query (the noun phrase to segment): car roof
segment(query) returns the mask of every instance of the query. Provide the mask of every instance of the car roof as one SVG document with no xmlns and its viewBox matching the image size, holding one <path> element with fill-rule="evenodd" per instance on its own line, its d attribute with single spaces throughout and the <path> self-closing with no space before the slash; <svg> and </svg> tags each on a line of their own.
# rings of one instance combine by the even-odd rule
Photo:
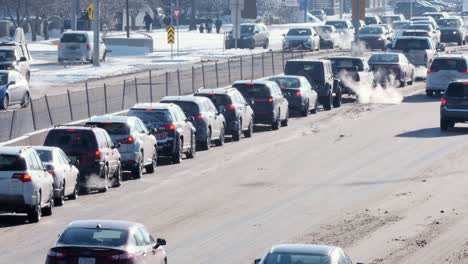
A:
<svg viewBox="0 0 468 264">
<path fill-rule="evenodd" d="M 96 228 L 99 224 L 101 229 L 113 229 L 124 230 L 128 230 L 135 226 L 141 226 L 141 224 L 133 222 L 122 221 L 106 220 L 77 220 L 79 221 L 74 221 L 69 224 L 68 228 Z"/>
<path fill-rule="evenodd" d="M 198 103 L 196 104 L 201 103 L 204 101 L 209 100 L 208 98 L 203 97 L 199 97 L 191 95 L 186 95 L 184 96 L 166 96 L 160 101 L 180 101 Z"/>
<path fill-rule="evenodd" d="M 32 146 L 33 149 L 38 150 L 48 151 L 52 151 L 60 149 L 61 148 L 56 147 L 44 146 Z"/>
<path fill-rule="evenodd" d="M 18 146 L 10 146 L 6 147 L 0 147 L 0 154 L 11 155 L 17 155 L 21 154 L 21 153 L 29 148 L 30 147 Z"/>
<path fill-rule="evenodd" d="M 299 244 L 283 244 L 281 245 L 277 245 L 272 247 L 270 251 L 270 253 L 288 253 L 307 254 L 311 254 L 328 256 L 332 254 L 332 253 L 339 248 L 332 246 L 321 245 Z"/>
<path fill-rule="evenodd" d="M 144 110 L 148 109 L 157 110 L 170 110 L 170 109 L 175 107 L 177 108 L 178 106 L 172 103 L 138 103 L 140 104 L 136 104 L 130 109 L 135 109 Z"/>
<path fill-rule="evenodd" d="M 457 53 L 459 54 L 437 54 L 434 58 L 434 59 L 438 58 L 443 59 L 445 58 L 446 59 L 461 58 L 468 59 L 468 55 Z"/>
<path fill-rule="evenodd" d="M 301 79 L 305 78 L 305 77 L 297 75 L 276 75 L 278 76 L 274 76 L 270 78 L 270 80 L 272 79 L 287 78 L 294 78 Z"/>
<path fill-rule="evenodd" d="M 431 40 L 431 38 L 430 37 L 418 36 L 399 36 L 395 39 L 422 39 L 427 40 L 427 39 Z"/>
<path fill-rule="evenodd" d="M 246 84 L 250 83 L 262 85 L 266 85 L 271 83 L 271 81 L 265 80 L 240 80 L 233 83 L 236 84 Z"/>
<path fill-rule="evenodd" d="M 122 123 L 128 123 L 131 119 L 135 119 L 135 117 L 126 116 L 108 115 L 104 115 L 100 116 L 94 116 L 90 118 L 89 122 L 103 122 Z"/>
<path fill-rule="evenodd" d="M 322 62 L 322 63 L 327 61 L 324 59 L 290 59 L 292 60 L 288 60 L 288 62 Z"/>
<path fill-rule="evenodd" d="M 237 89 L 233 87 L 223 87 L 221 88 L 203 88 L 198 90 L 195 94 L 227 94 L 231 91 L 235 91 Z"/>
<path fill-rule="evenodd" d="M 53 130 L 87 130 L 91 131 L 96 130 L 103 130 L 103 129 L 93 126 L 82 126 L 76 125 L 72 126 L 62 125 L 58 125 L 51 129 Z"/>
<path fill-rule="evenodd" d="M 365 58 L 363 57 L 345 56 L 347 55 L 337 55 L 339 56 L 334 56 L 326 58 L 329 60 L 334 59 L 354 59 L 365 60 Z"/>
</svg>

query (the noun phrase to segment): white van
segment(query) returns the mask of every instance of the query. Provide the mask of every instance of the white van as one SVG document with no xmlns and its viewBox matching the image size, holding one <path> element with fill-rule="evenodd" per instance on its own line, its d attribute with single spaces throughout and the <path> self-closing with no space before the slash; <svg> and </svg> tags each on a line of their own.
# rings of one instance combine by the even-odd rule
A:
<svg viewBox="0 0 468 264">
<path fill-rule="evenodd" d="M 94 42 L 94 37 L 93 32 L 89 31 L 68 31 L 63 33 L 60 39 L 58 46 L 58 63 L 73 62 L 93 62 Z M 106 47 L 103 41 L 100 40 L 100 61 L 105 61 L 106 55 Z"/>
</svg>

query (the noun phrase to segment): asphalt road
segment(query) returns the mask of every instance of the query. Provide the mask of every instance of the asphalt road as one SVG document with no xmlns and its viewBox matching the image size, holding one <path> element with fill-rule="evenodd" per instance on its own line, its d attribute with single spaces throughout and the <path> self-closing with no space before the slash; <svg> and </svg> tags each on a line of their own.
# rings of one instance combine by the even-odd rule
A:
<svg viewBox="0 0 468 264">
<path fill-rule="evenodd" d="M 0 215 L 0 263 L 32 264 L 43 263 L 48 249 L 56 240 L 58 235 L 70 221 L 81 219 L 118 219 L 144 223 L 156 236 L 166 238 L 169 263 L 217 263 L 230 264 L 249 263 L 268 249 L 273 244 L 286 242 L 331 243 L 346 247 L 354 259 L 368 263 L 441 263 L 446 259 L 448 253 L 438 254 L 431 250 L 432 257 L 423 262 L 415 261 L 411 256 L 430 247 L 431 241 L 445 233 L 431 232 L 424 240 L 426 244 L 413 250 L 404 243 L 391 245 L 399 235 L 409 243 L 414 236 L 424 234 L 433 224 L 425 226 L 428 216 L 423 213 L 415 215 L 410 212 L 431 202 L 421 187 L 421 179 L 428 177 L 428 185 L 449 197 L 445 217 L 450 217 L 450 221 L 442 221 L 448 232 L 462 220 L 466 206 L 465 192 L 461 190 L 460 183 L 467 176 L 460 176 L 455 183 L 451 177 L 439 177 L 430 186 L 430 167 L 466 149 L 467 128 L 457 128 L 455 132 L 440 134 L 438 127 L 438 99 L 428 99 L 422 95 L 423 82 L 398 90 L 406 95 L 404 102 L 398 105 L 361 105 L 350 99 L 341 108 L 304 118 L 294 118 L 288 127 L 273 132 L 260 127 L 251 139 L 244 139 L 239 143 L 228 143 L 223 147 L 199 153 L 194 160 L 184 160 L 181 165 L 167 165 L 159 167 L 154 175 L 144 175 L 142 180 L 126 182 L 121 188 L 111 189 L 108 193 L 82 196 L 76 201 L 66 202 L 64 207 L 55 209 L 53 217 L 46 217 L 38 224 L 26 224 L 24 216 Z M 455 232 L 459 237 L 450 248 L 445 242 L 447 252 L 454 254 L 465 247 L 466 234 Z M 398 194 L 407 189 L 418 204 L 399 199 Z M 425 213 L 439 214 L 439 206 L 429 206 Z M 409 217 L 415 218 L 416 230 L 405 222 Z M 382 230 L 399 225 L 403 227 L 389 233 Z M 405 257 L 394 262 L 394 257 L 399 254 Z M 458 213 L 449 215 L 452 209 Z"/>
</svg>

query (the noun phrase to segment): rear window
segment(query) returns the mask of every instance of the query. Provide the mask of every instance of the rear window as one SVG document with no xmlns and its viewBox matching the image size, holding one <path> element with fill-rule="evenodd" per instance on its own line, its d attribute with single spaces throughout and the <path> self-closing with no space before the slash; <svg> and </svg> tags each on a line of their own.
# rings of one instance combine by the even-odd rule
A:
<svg viewBox="0 0 468 264">
<path fill-rule="evenodd" d="M 52 151 L 48 150 L 36 150 L 42 162 L 51 162 L 53 160 L 53 156 Z"/>
<path fill-rule="evenodd" d="M 85 150 L 93 149 L 97 149 L 96 138 L 95 140 L 94 133 L 89 130 L 62 129 L 55 130 L 51 130 L 47 136 L 44 145 L 47 146 L 53 146 L 61 148 L 65 152 L 72 149 L 87 149 Z"/>
<path fill-rule="evenodd" d="M 313 264 L 320 264 L 331 263 L 331 260 L 329 256 L 325 255 L 304 254 L 274 253 L 269 253 L 264 262 L 264 264 L 277 264 L 290 263 Z"/>
<path fill-rule="evenodd" d="M 380 27 L 364 27 L 358 32 L 361 34 L 369 34 L 374 35 L 383 34 L 383 29 Z"/>
<path fill-rule="evenodd" d="M 0 154 L 0 171 L 22 171 L 26 170 L 26 164 L 24 160 L 21 156 L 15 155 L 10 155 Z"/>
<path fill-rule="evenodd" d="M 160 109 L 162 110 L 156 109 L 130 109 L 128 113 L 128 116 L 133 116 L 137 117 L 142 120 L 145 125 L 150 128 L 157 128 L 162 124 L 168 124 L 173 122 L 170 112 L 169 113 L 169 110 Z"/>
<path fill-rule="evenodd" d="M 276 82 L 280 88 L 284 89 L 285 88 L 300 88 L 301 84 L 299 79 L 297 78 L 273 78 L 269 80 Z"/>
<path fill-rule="evenodd" d="M 128 230 L 105 229 L 85 228 L 70 228 L 65 230 L 59 239 L 58 243 L 64 245 L 75 245 L 98 246 L 103 246 L 116 247 L 120 246 L 125 245 L 128 238 Z"/>
<path fill-rule="evenodd" d="M 377 24 L 377 19 L 373 17 L 366 17 L 365 20 L 364 20 L 367 25 L 372 24 Z"/>
<path fill-rule="evenodd" d="M 369 60 L 369 63 L 397 63 L 399 62 L 399 58 L 398 54 L 375 54 L 371 56 Z"/>
<path fill-rule="evenodd" d="M 430 37 L 428 32 L 424 31 L 404 31 L 402 35 L 403 36 L 415 36 L 426 37 Z"/>
<path fill-rule="evenodd" d="M 209 98 L 213 103 L 216 107 L 218 110 L 220 106 L 226 106 L 232 104 L 232 101 L 230 97 L 226 94 L 195 94 L 195 96 L 204 97 Z"/>
<path fill-rule="evenodd" d="M 394 45 L 393 49 L 400 50 L 422 50 L 431 49 L 430 42 L 426 39 L 416 39 L 410 38 L 412 39 L 397 39 Z"/>
<path fill-rule="evenodd" d="M 0 50 L 0 62 L 13 61 L 15 61 L 16 60 L 14 51 L 12 50 Z"/>
<path fill-rule="evenodd" d="M 332 67 L 334 70 L 338 68 L 346 68 L 357 67 L 359 71 L 362 71 L 364 66 L 362 61 L 358 59 L 340 58 L 331 58 L 330 60 L 332 64 Z"/>
<path fill-rule="evenodd" d="M 270 89 L 266 86 L 262 84 L 234 84 L 233 87 L 237 88 L 242 95 L 246 98 L 262 98 L 269 97 L 271 96 Z"/>
<path fill-rule="evenodd" d="M 90 125 L 98 127 L 103 129 L 106 130 L 109 135 L 126 135 L 130 133 L 130 129 L 126 123 L 115 123 L 97 122 L 88 122 L 87 125 Z"/>
<path fill-rule="evenodd" d="M 430 31 L 432 30 L 432 26 L 428 24 L 412 24 L 407 27 L 408 29 L 412 29 L 421 30 Z"/>
<path fill-rule="evenodd" d="M 347 24 L 346 22 L 338 21 L 328 21 L 327 20 L 326 25 L 331 25 L 335 27 L 337 29 L 343 29 L 347 28 Z"/>
<path fill-rule="evenodd" d="M 436 59 L 432 62 L 431 67 L 432 70 L 437 71 L 443 70 L 462 71 L 466 71 L 467 69 L 467 65 L 466 60 L 460 59 L 445 59 L 439 58 L 441 59 Z"/>
<path fill-rule="evenodd" d="M 313 85 L 317 83 L 321 84 L 324 80 L 324 72 L 323 63 L 319 62 L 287 62 L 285 74 L 290 75 L 297 75 L 306 77 L 309 81 Z"/>
<path fill-rule="evenodd" d="M 69 33 L 63 35 L 60 40 L 61 43 L 86 43 L 87 39 L 85 34 L 73 34 Z"/>
<path fill-rule="evenodd" d="M 448 87 L 445 93 L 445 96 L 452 97 L 468 97 L 468 83 L 451 83 Z"/>
<path fill-rule="evenodd" d="M 200 110 L 198 104 L 193 102 L 181 101 L 162 101 L 162 103 L 172 103 L 177 105 L 182 109 L 186 116 L 195 116 L 199 114 L 200 112 Z"/>
</svg>

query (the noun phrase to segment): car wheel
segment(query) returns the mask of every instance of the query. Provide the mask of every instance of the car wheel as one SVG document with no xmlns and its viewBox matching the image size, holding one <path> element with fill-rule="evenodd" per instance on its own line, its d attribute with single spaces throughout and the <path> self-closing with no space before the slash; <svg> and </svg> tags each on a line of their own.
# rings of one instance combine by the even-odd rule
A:
<svg viewBox="0 0 468 264">
<path fill-rule="evenodd" d="M 181 163 L 182 159 L 183 151 L 183 143 L 182 139 L 179 138 L 176 142 L 176 148 L 175 152 L 172 156 L 172 162 L 175 164 L 177 164 Z"/>
<path fill-rule="evenodd" d="M 458 45 L 461 46 L 463 45 L 463 41 L 459 40 L 461 41 L 458 41 Z"/>
<path fill-rule="evenodd" d="M 212 133 L 210 128 L 208 131 L 208 132 L 207 136 L 204 142 L 201 143 L 201 149 L 204 150 L 209 150 L 211 146 L 211 139 Z"/>
<path fill-rule="evenodd" d="M 268 49 L 269 45 L 269 41 L 267 38 L 266 42 L 263 47 L 264 49 Z"/>
<path fill-rule="evenodd" d="M 433 97 L 434 96 L 434 92 L 432 91 L 426 91 L 426 95 L 429 97 Z"/>
<path fill-rule="evenodd" d="M 7 110 L 9 106 L 10 101 L 9 100 L 9 96 L 7 95 L 5 95 L 3 99 L 3 101 L 1 105 L 0 106 L 1 109 L 3 110 Z"/>
<path fill-rule="evenodd" d="M 187 154 L 187 158 L 192 159 L 196 156 L 196 145 L 195 136 L 196 135 L 192 134 L 191 143 L 190 151 Z"/>
<path fill-rule="evenodd" d="M 333 99 L 333 107 L 337 108 L 341 106 L 342 102 L 342 93 L 340 90 Z"/>
<path fill-rule="evenodd" d="M 154 173 L 157 166 L 157 151 L 155 147 L 154 150 L 152 159 L 152 163 L 149 165 L 148 165 L 145 167 L 146 173 Z"/>
<path fill-rule="evenodd" d="M 281 120 L 281 126 L 284 127 L 288 126 L 289 118 L 289 110 L 288 110 L 285 118 L 282 122 Z"/>
<path fill-rule="evenodd" d="M 27 216 L 29 222 L 32 223 L 36 223 L 40 221 L 42 215 L 41 204 L 41 193 L 39 193 L 38 201 L 36 205 L 28 211 Z"/>
<path fill-rule="evenodd" d="M 55 197 L 55 205 L 59 206 L 63 206 L 65 198 L 65 182 L 63 182 L 62 185 L 61 192 L 59 197 Z"/>
<path fill-rule="evenodd" d="M 224 124 L 220 132 L 220 134 L 218 140 L 217 139 L 215 145 L 219 147 L 219 146 L 223 146 L 225 141 L 225 129 Z"/>
<path fill-rule="evenodd" d="M 68 196 L 68 199 L 72 200 L 76 200 L 78 198 L 79 194 L 79 187 L 78 183 L 76 183 L 72 194 Z"/>
<path fill-rule="evenodd" d="M 120 187 L 122 182 L 122 167 L 120 161 L 118 165 L 118 166 L 112 178 L 112 186 L 113 188 L 118 187 Z"/>
<path fill-rule="evenodd" d="M 255 41 L 252 41 L 252 43 L 250 47 L 248 48 L 252 49 L 255 49 L 256 45 Z"/>
<path fill-rule="evenodd" d="M 400 80 L 399 83 L 399 87 L 402 88 L 406 86 L 406 81 L 404 80 Z"/>
<path fill-rule="evenodd" d="M 253 117 L 251 121 L 249 124 L 248 130 L 245 131 L 244 134 L 245 137 L 248 138 L 252 137 L 253 133 L 254 126 L 253 123 Z"/>
<path fill-rule="evenodd" d="M 310 107 L 309 102 L 307 102 L 303 110 L 302 111 L 302 115 L 303 117 L 307 117 L 309 115 L 310 111 Z"/>
<path fill-rule="evenodd" d="M 242 129 L 242 122 L 243 121 L 239 120 L 239 126 L 238 130 L 233 132 L 232 136 L 232 140 L 235 141 L 239 141 L 241 137 Z"/>
<path fill-rule="evenodd" d="M 278 116 L 277 116 L 276 120 L 273 121 L 272 126 L 272 130 L 278 130 L 280 127 L 281 120 L 280 119 L 281 114 L 282 113 L 278 112 Z"/>
<path fill-rule="evenodd" d="M 108 168 L 106 165 L 103 172 L 103 175 L 101 175 L 102 181 L 103 179 L 103 184 L 104 186 L 98 189 L 98 192 L 101 193 L 107 192 L 108 188 Z"/>
<path fill-rule="evenodd" d="M 454 122 L 446 120 L 445 118 L 441 118 L 440 123 L 440 127 L 441 131 L 446 131 L 450 128 L 453 128 L 454 126 Z"/>
<path fill-rule="evenodd" d="M 141 157 L 139 158 L 138 165 L 137 167 L 133 169 L 132 174 L 133 178 L 136 179 L 141 179 L 143 175 L 143 167 L 144 169 L 143 162 L 143 153 L 141 153 Z"/>
<path fill-rule="evenodd" d="M 52 195 L 49 200 L 49 205 L 47 207 L 43 208 L 42 213 L 45 216 L 49 216 L 53 214 L 54 202 L 54 200 L 53 195 Z"/>
<path fill-rule="evenodd" d="M 311 111 L 312 114 L 316 114 L 318 111 L 318 100 L 316 100 L 315 105 L 313 109 Z"/>
<path fill-rule="evenodd" d="M 413 85 L 415 80 L 415 75 L 413 71 L 410 81 L 408 83 L 409 85 Z"/>
<path fill-rule="evenodd" d="M 23 98 L 22 100 L 21 107 L 21 108 L 25 108 L 29 106 L 30 102 L 30 97 L 29 93 L 26 93 Z"/>
<path fill-rule="evenodd" d="M 333 99 L 332 93 L 330 92 L 329 96 L 326 96 L 322 97 L 322 99 L 324 110 L 329 111 L 332 109 L 332 105 Z"/>
</svg>

